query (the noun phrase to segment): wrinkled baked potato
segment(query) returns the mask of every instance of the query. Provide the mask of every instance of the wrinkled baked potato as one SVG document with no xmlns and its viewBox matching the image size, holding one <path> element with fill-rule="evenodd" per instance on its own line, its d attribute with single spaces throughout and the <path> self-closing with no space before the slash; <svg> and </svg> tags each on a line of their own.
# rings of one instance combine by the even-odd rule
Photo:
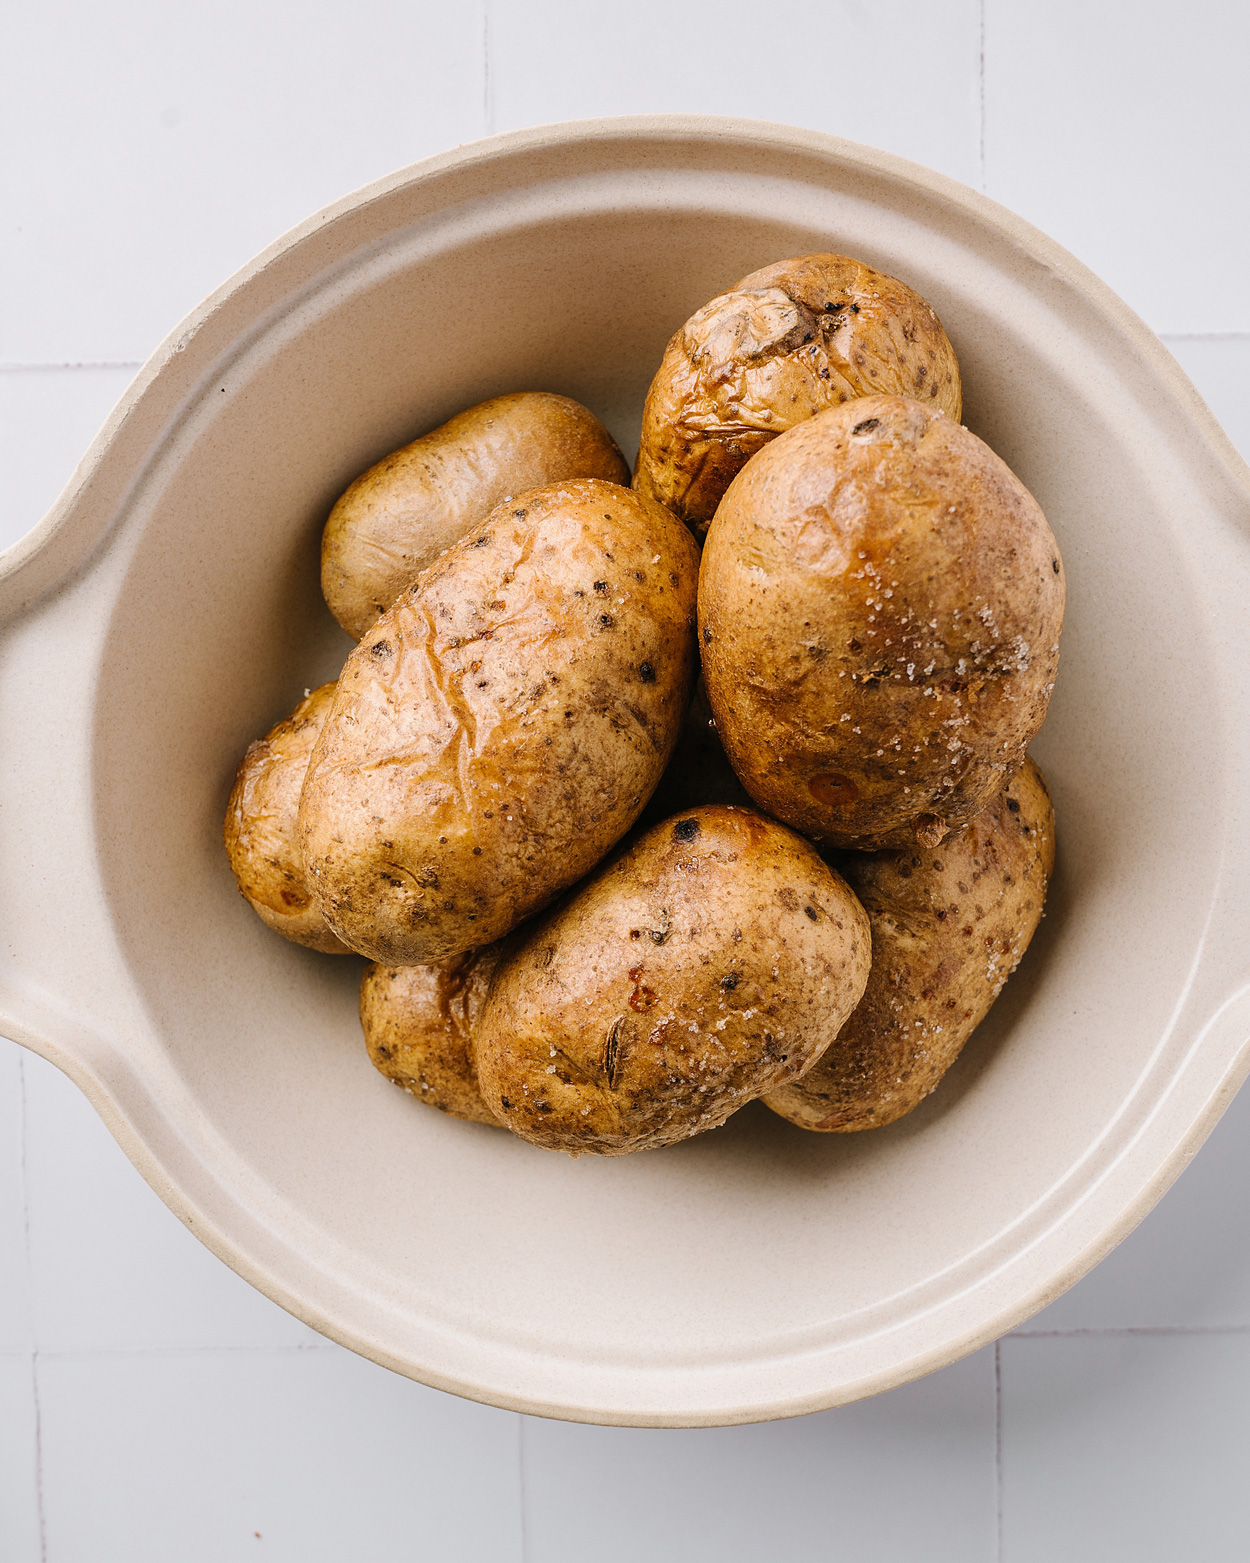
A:
<svg viewBox="0 0 1250 1563">
<path fill-rule="evenodd" d="M 309 881 L 327 922 L 350 947 L 387 965 L 428 964 L 498 938 L 588 871 L 634 822 L 660 778 L 680 732 L 697 661 L 693 628 L 698 550 L 691 535 L 667 511 L 615 484 L 587 479 L 540 488 L 501 506 L 419 578 L 348 658 L 305 782 L 298 816 Z"/>
<path fill-rule="evenodd" d="M 331 955 L 351 953 L 326 923 L 307 885 L 297 831 L 298 804 L 309 758 L 331 706 L 336 685 L 328 683 L 309 693 L 290 716 L 277 724 L 262 740 L 251 743 L 238 769 L 227 807 L 223 832 L 226 851 L 241 894 L 269 927 L 292 941 Z"/>
<path fill-rule="evenodd" d="M 837 864 L 865 907 L 871 925 L 872 967 L 863 998 L 837 1037 L 806 1076 L 764 1096 L 767 1105 L 789 1121 L 811 1130 L 846 1132 L 885 1126 L 911 1111 L 937 1086 L 1019 962 L 1039 922 L 1055 856 L 1053 809 L 1042 774 L 1030 759 L 986 811 L 930 852 L 907 848 L 875 854 L 840 853 Z"/>
<path fill-rule="evenodd" d="M 716 1126 L 745 1102 L 802 1074 L 830 1043 L 858 1001 L 868 975 L 869 935 L 866 915 L 844 883 L 799 836 L 753 810 L 708 805 L 659 824 L 602 868 L 582 888 L 529 932 L 499 964 L 476 1037 L 481 1096 L 500 1120 L 530 1142 L 550 1149 L 615 1155 L 666 1145 Z"/>
<path fill-rule="evenodd" d="M 610 435 L 589 411 L 571 398 L 547 392 L 527 392 L 499 396 L 467 410 L 388 456 L 357 478 L 334 506 L 323 533 L 321 561 L 323 593 L 332 612 L 347 632 L 357 640 L 444 549 L 458 540 L 498 504 L 529 489 L 565 479 L 597 478 L 628 485 L 629 469 Z"/>
<path fill-rule="evenodd" d="M 360 1017 L 369 1058 L 382 1074 L 423 1102 L 455 1117 L 499 1126 L 498 1121 L 483 1102 L 478 1086 L 473 1040 L 502 946 L 494 944 L 453 957 L 437 965 L 386 967 L 371 963 L 363 975 L 360 996 Z"/>
<path fill-rule="evenodd" d="M 790 430 L 753 458 L 726 493 L 708 534 L 701 565 L 699 608 L 703 669 L 720 738 L 739 777 L 760 807 L 799 830 L 841 846 L 873 850 L 918 842 L 931 846 L 981 812 L 1023 762 L 1027 746 L 1043 722 L 1056 673 L 1065 587 L 1058 546 L 1038 504 L 1005 464 L 980 440 L 942 413 L 902 397 L 872 397 L 849 402 Z"/>
<path fill-rule="evenodd" d="M 703 306 L 672 338 L 646 398 L 634 489 L 666 505 L 702 537 L 726 488 L 748 458 L 782 432 L 828 408 L 861 396 L 882 393 L 908 396 L 960 420 L 961 380 L 954 350 L 930 305 L 904 283 L 840 254 L 816 254 L 782 261 L 747 275 L 734 289 Z"/>
</svg>

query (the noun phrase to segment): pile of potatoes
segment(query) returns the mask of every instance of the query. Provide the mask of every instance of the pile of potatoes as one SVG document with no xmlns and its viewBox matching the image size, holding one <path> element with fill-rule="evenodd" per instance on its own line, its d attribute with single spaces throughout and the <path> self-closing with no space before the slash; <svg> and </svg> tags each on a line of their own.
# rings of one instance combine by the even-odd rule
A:
<svg viewBox="0 0 1250 1563">
<path fill-rule="evenodd" d="M 243 757 L 227 807 L 224 841 L 241 893 L 272 930 L 318 951 L 367 955 L 360 1009 L 368 1056 L 383 1074 L 427 1104 L 561 1151 L 615 1155 L 670 1144 L 713 1127 L 754 1097 L 804 1129 L 848 1132 L 892 1123 L 932 1092 L 1015 968 L 1037 926 L 1054 860 L 1054 820 L 1045 782 L 1025 750 L 1043 722 L 1055 677 L 1065 589 L 1059 550 L 1038 504 L 1002 461 L 963 426 L 956 354 L 931 307 L 906 285 L 846 256 L 809 254 L 758 270 L 699 310 L 671 339 L 647 397 L 635 472 L 591 413 L 566 397 L 538 392 L 494 397 L 389 456 L 354 481 L 329 514 L 322 545 L 322 584 L 329 608 L 357 642 L 336 683 L 318 688 Z"/>
</svg>

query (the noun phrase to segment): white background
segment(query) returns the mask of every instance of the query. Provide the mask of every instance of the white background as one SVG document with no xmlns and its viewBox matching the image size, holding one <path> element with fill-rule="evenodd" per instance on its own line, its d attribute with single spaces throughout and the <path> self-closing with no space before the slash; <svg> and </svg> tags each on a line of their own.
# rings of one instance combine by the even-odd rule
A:
<svg viewBox="0 0 1250 1563">
<path fill-rule="evenodd" d="M 195 1242 L 130 1167 L 75 1089 L 48 1064 L 0 1042 L 0 1560 L 12 1563 L 225 1563 L 237 1559 L 558 1563 L 574 1559 L 851 1560 L 861 1563 L 1204 1563 L 1250 1557 L 1250 1091 L 1231 1107 L 1192 1167 L 1149 1219 L 1092 1275 L 1021 1330 L 948 1370 L 870 1402 L 794 1421 L 741 1429 L 676 1432 L 579 1428 L 475 1406 L 407 1382 L 321 1339 L 249 1288 Z M 424 156 L 494 131 L 588 115 L 646 111 L 724 112 L 785 121 L 873 143 L 953 175 L 1022 213 L 1091 264 L 1164 338 L 1243 451 L 1250 456 L 1250 7 L 1222 0 L 812 0 L 804 7 L 605 0 L 328 0 L 10 4 L 0 51 L 0 215 L 0 547 L 39 519 L 141 361 L 189 308 L 283 230 L 356 186 Z"/>
</svg>

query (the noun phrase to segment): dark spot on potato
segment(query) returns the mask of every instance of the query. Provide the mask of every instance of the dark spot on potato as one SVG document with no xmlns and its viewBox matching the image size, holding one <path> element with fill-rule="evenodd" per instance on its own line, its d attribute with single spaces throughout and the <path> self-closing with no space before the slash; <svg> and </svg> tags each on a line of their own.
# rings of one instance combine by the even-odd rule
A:
<svg viewBox="0 0 1250 1563">
<path fill-rule="evenodd" d="M 851 431 L 853 437 L 867 433 L 880 428 L 880 420 L 874 417 L 862 421 L 854 426 Z"/>
<path fill-rule="evenodd" d="M 594 590 L 599 593 L 605 593 L 608 589 L 608 582 L 601 580 L 593 582 L 593 586 Z"/>
<path fill-rule="evenodd" d="M 712 633 L 710 625 L 704 625 L 702 632 L 702 638 L 705 645 L 710 645 L 712 641 Z"/>
<path fill-rule="evenodd" d="M 849 651 L 852 653 L 859 653 L 862 649 L 862 644 L 856 639 L 852 639 L 849 644 Z"/>
<path fill-rule="evenodd" d="M 973 929 L 969 926 L 965 926 L 961 931 L 962 937 L 969 937 L 972 935 Z"/>
<path fill-rule="evenodd" d="M 1018 814 L 1020 811 L 1020 804 L 1016 799 L 1008 798 L 1007 802 L 1007 806 L 1010 812 Z"/>
<path fill-rule="evenodd" d="M 813 798 L 819 803 L 830 807 L 842 807 L 854 803 L 859 797 L 858 789 L 853 781 L 847 776 L 837 773 L 821 773 L 808 780 L 808 789 Z"/>
<path fill-rule="evenodd" d="M 655 671 L 651 663 L 645 661 L 639 665 L 639 675 L 644 683 L 654 683 L 656 678 Z"/>
<path fill-rule="evenodd" d="M 641 929 L 631 929 L 629 932 L 629 936 L 631 940 L 638 940 L 641 936 Z"/>
<path fill-rule="evenodd" d="M 552 1105 L 546 1101 L 540 1101 L 536 1103 L 537 1111 L 544 1113 L 549 1113 L 553 1111 Z"/>
<path fill-rule="evenodd" d="M 472 850 L 474 855 L 481 855 L 482 849 L 479 847 L 474 847 Z"/>
<path fill-rule="evenodd" d="M 739 975 L 735 972 L 730 972 L 723 976 L 720 982 L 720 988 L 727 990 L 733 990 L 738 986 L 739 980 Z"/>
<path fill-rule="evenodd" d="M 514 511 L 513 514 L 516 519 L 524 519 L 527 513 L 525 509 L 521 508 Z"/>
<path fill-rule="evenodd" d="M 811 905 L 803 907 L 805 914 L 811 921 L 816 922 L 819 920 L 818 913 Z"/>
<path fill-rule="evenodd" d="M 669 577 L 670 583 L 675 587 L 679 585 L 679 575 L 675 572 L 670 572 Z"/>
<path fill-rule="evenodd" d="M 501 1097 L 501 1105 L 504 1110 L 512 1110 L 513 1104 L 505 1097 Z"/>
<path fill-rule="evenodd" d="M 393 651 L 390 642 L 384 639 L 372 644 L 369 649 L 371 654 L 376 657 L 380 657 L 388 655 Z"/>
<path fill-rule="evenodd" d="M 1055 574 L 1059 574 L 1060 566 L 1057 558 L 1052 560 L 1052 569 Z"/>
<path fill-rule="evenodd" d="M 673 829 L 673 836 L 676 840 L 686 842 L 693 840 L 700 832 L 699 820 L 688 818 L 677 822 Z"/>
<path fill-rule="evenodd" d="M 598 621 L 600 625 L 606 628 L 611 628 L 614 624 L 614 620 L 612 616 L 608 614 L 601 614 Z"/>
<path fill-rule="evenodd" d="M 618 1017 L 610 1028 L 605 1041 L 603 1068 L 609 1087 L 615 1088 L 619 1054 L 620 1035 L 624 1017 Z"/>
<path fill-rule="evenodd" d="M 901 878 L 907 879 L 911 877 L 912 873 L 912 869 L 910 865 L 905 863 L 898 864 L 898 873 Z"/>
</svg>

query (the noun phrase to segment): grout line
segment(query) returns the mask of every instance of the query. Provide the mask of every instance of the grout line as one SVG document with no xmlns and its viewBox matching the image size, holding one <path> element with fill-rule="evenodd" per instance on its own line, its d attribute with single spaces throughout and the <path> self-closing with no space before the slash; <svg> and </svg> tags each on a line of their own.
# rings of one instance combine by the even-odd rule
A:
<svg viewBox="0 0 1250 1563">
<path fill-rule="evenodd" d="M 529 1563 L 530 1557 L 525 1453 L 526 1443 L 527 1415 L 518 1412 L 518 1457 L 521 1557 L 521 1563 Z"/>
<path fill-rule="evenodd" d="M 31 1247 L 31 1229 L 28 1172 L 28 1123 L 25 1058 L 19 1051 L 18 1064 L 20 1114 L 20 1181 L 22 1193 L 24 1249 L 29 1337 L 31 1345 L 30 1359 L 32 1396 L 34 1415 L 34 1440 L 36 1499 L 36 1514 L 41 1563 L 47 1563 L 47 1547 L 42 1438 L 42 1417 L 39 1389 L 39 1361 L 38 1338 L 35 1323 Z"/>
<path fill-rule="evenodd" d="M 75 362 L 45 363 L 0 363 L 0 373 L 20 374 L 27 372 L 66 371 L 75 370 L 105 370 L 112 371 L 121 370 L 136 371 L 142 367 L 142 361 L 79 361 Z"/>
<path fill-rule="evenodd" d="M 1250 1325 L 1229 1325 L 1225 1326 L 1132 1326 L 1037 1330 L 1022 1329 L 1010 1332 L 1003 1339 L 1080 1338 L 1084 1337 L 1103 1338 L 1150 1336 L 1166 1337 L 1179 1336 L 1214 1336 L 1250 1334 Z"/>
<path fill-rule="evenodd" d="M 994 1437 L 996 1503 L 995 1508 L 996 1528 L 996 1553 L 997 1563 L 1003 1563 L 1003 1487 L 1002 1452 L 1001 1341 L 996 1341 L 994 1347 L 994 1374 L 995 1408 Z"/>
<path fill-rule="evenodd" d="M 42 1351 L 41 1358 L 59 1361 L 84 1361 L 123 1358 L 220 1356 L 225 1355 L 289 1355 L 334 1352 L 346 1349 L 332 1341 L 323 1340 L 292 1345 L 178 1345 L 119 1347 L 77 1348 Z"/>
<path fill-rule="evenodd" d="M 491 0 L 482 0 L 483 76 L 483 115 L 485 135 L 492 135 L 495 131 L 495 118 L 494 87 L 491 69 L 492 34 L 491 25 Z"/>
<path fill-rule="evenodd" d="M 986 16 L 987 0 L 980 0 L 979 9 L 979 155 L 980 183 L 982 191 L 986 192 L 986 76 L 985 72 Z"/>
</svg>

